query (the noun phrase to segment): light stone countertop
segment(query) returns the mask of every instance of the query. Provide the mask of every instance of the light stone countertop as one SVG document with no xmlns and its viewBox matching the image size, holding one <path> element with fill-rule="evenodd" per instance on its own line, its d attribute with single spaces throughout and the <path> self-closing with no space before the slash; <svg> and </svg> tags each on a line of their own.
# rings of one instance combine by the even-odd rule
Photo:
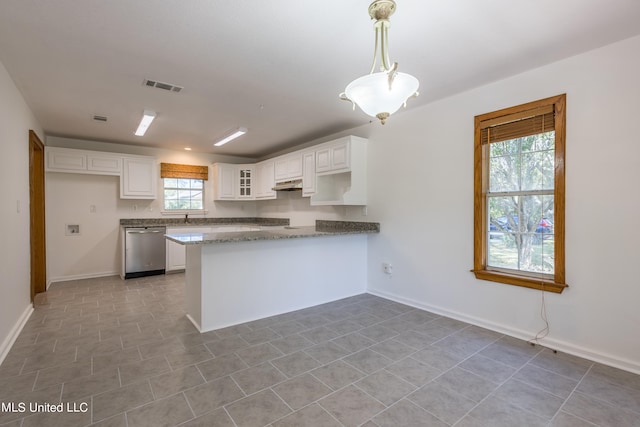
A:
<svg viewBox="0 0 640 427">
<path fill-rule="evenodd" d="M 380 233 L 380 223 L 364 222 L 330 221 L 325 221 L 317 220 L 315 226 L 288 227 L 288 226 L 276 227 L 254 231 L 222 232 L 208 233 L 198 233 L 166 234 L 165 237 L 169 240 L 183 245 L 200 244 L 212 244 L 266 240 L 273 240 L 330 236 L 359 234 Z"/>
<path fill-rule="evenodd" d="M 164 226 L 168 227 L 213 226 L 232 225 L 243 226 L 285 226 L 289 225 L 289 218 L 283 218 L 244 217 L 206 217 L 190 216 L 185 222 L 185 216 L 178 218 L 144 218 L 120 219 L 120 225 L 123 227 L 141 227 Z"/>
</svg>

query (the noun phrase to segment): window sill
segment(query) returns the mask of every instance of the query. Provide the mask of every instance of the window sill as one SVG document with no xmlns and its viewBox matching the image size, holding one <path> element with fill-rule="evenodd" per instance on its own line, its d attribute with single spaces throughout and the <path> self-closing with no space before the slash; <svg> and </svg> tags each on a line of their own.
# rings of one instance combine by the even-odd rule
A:
<svg viewBox="0 0 640 427">
<path fill-rule="evenodd" d="M 568 285 L 564 283 L 560 283 L 550 280 L 538 279 L 530 277 L 513 275 L 499 272 L 484 270 L 471 270 L 477 279 L 518 286 L 540 290 L 555 293 L 562 293 L 564 289 L 568 287 Z"/>
</svg>

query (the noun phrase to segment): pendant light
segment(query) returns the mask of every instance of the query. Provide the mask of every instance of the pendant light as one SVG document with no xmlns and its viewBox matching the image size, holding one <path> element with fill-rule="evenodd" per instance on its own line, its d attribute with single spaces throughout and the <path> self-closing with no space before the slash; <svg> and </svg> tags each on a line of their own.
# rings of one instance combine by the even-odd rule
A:
<svg viewBox="0 0 640 427">
<path fill-rule="evenodd" d="M 356 79 L 349 84 L 340 96 L 341 99 L 352 102 L 353 108 L 357 105 L 368 115 L 379 119 L 383 125 L 386 119 L 403 105 L 405 106 L 408 98 L 418 96 L 419 81 L 414 77 L 397 71 L 398 66 L 397 62 L 391 63 L 389 59 L 388 44 L 388 30 L 390 26 L 389 18 L 395 11 L 396 5 L 394 0 L 375 0 L 370 5 L 368 10 L 371 18 L 376 20 L 374 25 L 375 33 L 375 44 L 373 62 L 370 73 Z M 380 57 L 380 71 L 375 72 Z"/>
</svg>

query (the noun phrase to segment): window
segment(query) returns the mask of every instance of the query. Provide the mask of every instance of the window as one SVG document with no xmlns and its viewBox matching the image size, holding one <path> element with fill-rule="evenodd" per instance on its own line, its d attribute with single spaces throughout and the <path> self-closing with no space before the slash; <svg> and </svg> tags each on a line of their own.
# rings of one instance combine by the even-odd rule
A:
<svg viewBox="0 0 640 427">
<path fill-rule="evenodd" d="M 565 114 L 566 94 L 554 97 L 474 117 L 475 119 L 474 166 L 474 274 L 479 279 L 561 293 L 566 286 L 564 268 Z"/>
<path fill-rule="evenodd" d="M 185 210 L 189 211 L 196 210 L 203 210 L 204 181 L 199 179 L 164 178 L 164 210 Z"/>
<path fill-rule="evenodd" d="M 161 176 L 163 180 L 164 211 L 200 211 L 204 210 L 204 183 L 208 178 L 208 167 L 162 163 L 161 166 Z"/>
</svg>

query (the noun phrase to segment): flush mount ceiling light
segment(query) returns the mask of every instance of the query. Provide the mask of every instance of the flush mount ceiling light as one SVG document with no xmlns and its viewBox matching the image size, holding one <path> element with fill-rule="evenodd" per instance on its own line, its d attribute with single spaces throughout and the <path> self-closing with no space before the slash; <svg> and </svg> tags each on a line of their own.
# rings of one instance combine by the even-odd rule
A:
<svg viewBox="0 0 640 427">
<path fill-rule="evenodd" d="M 143 116 L 137 129 L 135 133 L 136 136 L 143 136 L 152 122 L 155 118 L 156 117 L 156 113 L 152 111 L 146 110 L 144 110 Z"/>
<path fill-rule="evenodd" d="M 397 61 L 392 64 L 389 59 L 388 44 L 388 30 L 390 26 L 389 17 L 395 12 L 396 6 L 394 0 L 376 0 L 371 3 L 368 10 L 371 18 L 376 20 L 374 25 L 375 33 L 375 44 L 373 62 L 370 73 L 356 79 L 349 84 L 340 96 L 341 99 L 352 102 L 354 110 L 357 104 L 368 116 L 377 117 L 383 125 L 386 119 L 403 105 L 406 105 L 407 100 L 418 95 L 419 82 L 414 76 L 396 71 L 398 67 Z M 377 62 L 380 56 L 380 71 L 375 73 Z"/>
<path fill-rule="evenodd" d="M 237 138 L 247 133 L 247 128 L 241 127 L 239 127 L 226 136 L 221 139 L 215 143 L 214 142 L 214 146 L 221 146 L 231 141 L 232 140 Z"/>
</svg>

